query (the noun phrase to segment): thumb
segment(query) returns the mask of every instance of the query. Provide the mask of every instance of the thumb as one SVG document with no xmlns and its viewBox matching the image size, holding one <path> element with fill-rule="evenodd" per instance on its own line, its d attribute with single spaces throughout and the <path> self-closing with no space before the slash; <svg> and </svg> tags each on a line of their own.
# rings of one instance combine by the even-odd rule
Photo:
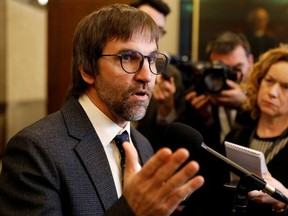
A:
<svg viewBox="0 0 288 216">
<path fill-rule="evenodd" d="M 128 177 L 129 178 L 132 174 L 133 175 L 141 169 L 141 168 L 138 162 L 138 154 L 136 149 L 132 143 L 128 142 L 124 142 L 123 145 L 123 146 L 125 153 L 125 166 L 124 179 L 124 183 Z"/>
</svg>

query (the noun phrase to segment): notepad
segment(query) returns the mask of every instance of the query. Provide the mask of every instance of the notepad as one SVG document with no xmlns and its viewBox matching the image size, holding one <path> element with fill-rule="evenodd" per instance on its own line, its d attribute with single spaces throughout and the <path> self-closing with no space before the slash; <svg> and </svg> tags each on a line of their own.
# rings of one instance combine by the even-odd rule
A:
<svg viewBox="0 0 288 216">
<path fill-rule="evenodd" d="M 256 150 L 233 143 L 226 141 L 224 142 L 227 159 L 228 158 L 238 164 L 249 171 L 261 177 L 263 177 L 263 173 L 268 171 L 265 160 L 265 158 L 264 154 L 260 151 Z M 230 173 L 230 182 L 234 184 L 235 184 L 239 181 L 240 177 L 235 174 L 231 172 Z"/>
</svg>

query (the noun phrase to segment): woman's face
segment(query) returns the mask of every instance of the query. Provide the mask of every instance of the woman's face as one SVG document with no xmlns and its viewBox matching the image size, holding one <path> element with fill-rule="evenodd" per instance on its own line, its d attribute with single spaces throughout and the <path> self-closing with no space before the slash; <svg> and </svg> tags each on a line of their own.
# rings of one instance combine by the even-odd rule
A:
<svg viewBox="0 0 288 216">
<path fill-rule="evenodd" d="M 272 117 L 281 117 L 286 116 L 288 119 L 288 62 L 282 61 L 276 63 L 272 65 L 265 76 L 262 80 L 260 86 L 258 94 L 258 105 L 262 113 L 268 115 Z"/>
</svg>

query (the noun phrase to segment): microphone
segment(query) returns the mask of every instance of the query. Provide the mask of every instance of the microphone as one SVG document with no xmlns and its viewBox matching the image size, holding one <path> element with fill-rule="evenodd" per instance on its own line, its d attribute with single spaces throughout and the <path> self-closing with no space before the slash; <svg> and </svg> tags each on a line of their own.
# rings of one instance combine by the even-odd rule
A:
<svg viewBox="0 0 288 216">
<path fill-rule="evenodd" d="M 174 122 L 169 125 L 166 129 L 166 138 L 171 145 L 171 149 L 174 150 L 181 147 L 188 149 L 189 152 L 195 155 L 198 151 L 202 148 L 222 161 L 226 163 L 229 167 L 231 171 L 240 177 L 248 177 L 250 185 L 253 185 L 252 190 L 261 190 L 265 193 L 278 200 L 288 205 L 288 199 L 282 192 L 270 185 L 262 178 L 251 172 L 229 159 L 208 146 L 203 142 L 203 138 L 200 132 L 189 126 L 178 122 Z M 175 143 L 179 144 L 178 147 Z"/>
</svg>

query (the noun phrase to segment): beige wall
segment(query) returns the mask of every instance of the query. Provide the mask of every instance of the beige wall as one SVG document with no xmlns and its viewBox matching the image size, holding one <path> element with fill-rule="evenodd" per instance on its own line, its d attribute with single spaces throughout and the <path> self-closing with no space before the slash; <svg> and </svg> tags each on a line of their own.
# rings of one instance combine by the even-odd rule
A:
<svg viewBox="0 0 288 216">
<path fill-rule="evenodd" d="M 173 55 L 177 55 L 178 54 L 178 50 L 179 30 L 179 23 L 180 17 L 179 13 L 180 9 L 180 0 L 162 0 L 165 2 L 170 6 L 171 11 L 167 17 L 165 28 L 167 30 L 167 34 L 160 40 L 159 45 L 160 50 L 168 53 Z"/>
<path fill-rule="evenodd" d="M 0 60 L 5 70 L 0 70 L 0 77 L 4 78 L 0 83 L 0 96 L 1 102 L 5 104 L 6 108 L 5 120 L 6 130 L 6 140 L 8 139 L 21 129 L 27 125 L 42 117 L 46 114 L 47 88 L 47 11 L 29 5 L 15 0 L 1 0 L 0 15 L 4 14 L 4 34 L 0 35 L 1 41 L 5 41 L 5 45 L 0 44 L 0 53 L 4 53 Z"/>
<path fill-rule="evenodd" d="M 5 65 L 6 59 L 5 50 L 6 50 L 5 46 L 6 42 L 6 36 L 5 38 L 6 29 L 6 9 L 5 11 L 6 5 L 6 1 L 2 1 L 4 0 L 0 1 L 0 103 L 4 103 L 2 102 L 5 101 L 5 93 L 6 95 L 5 86 L 5 82 L 6 78 L 5 73 L 5 69 L 6 63 Z"/>
</svg>

